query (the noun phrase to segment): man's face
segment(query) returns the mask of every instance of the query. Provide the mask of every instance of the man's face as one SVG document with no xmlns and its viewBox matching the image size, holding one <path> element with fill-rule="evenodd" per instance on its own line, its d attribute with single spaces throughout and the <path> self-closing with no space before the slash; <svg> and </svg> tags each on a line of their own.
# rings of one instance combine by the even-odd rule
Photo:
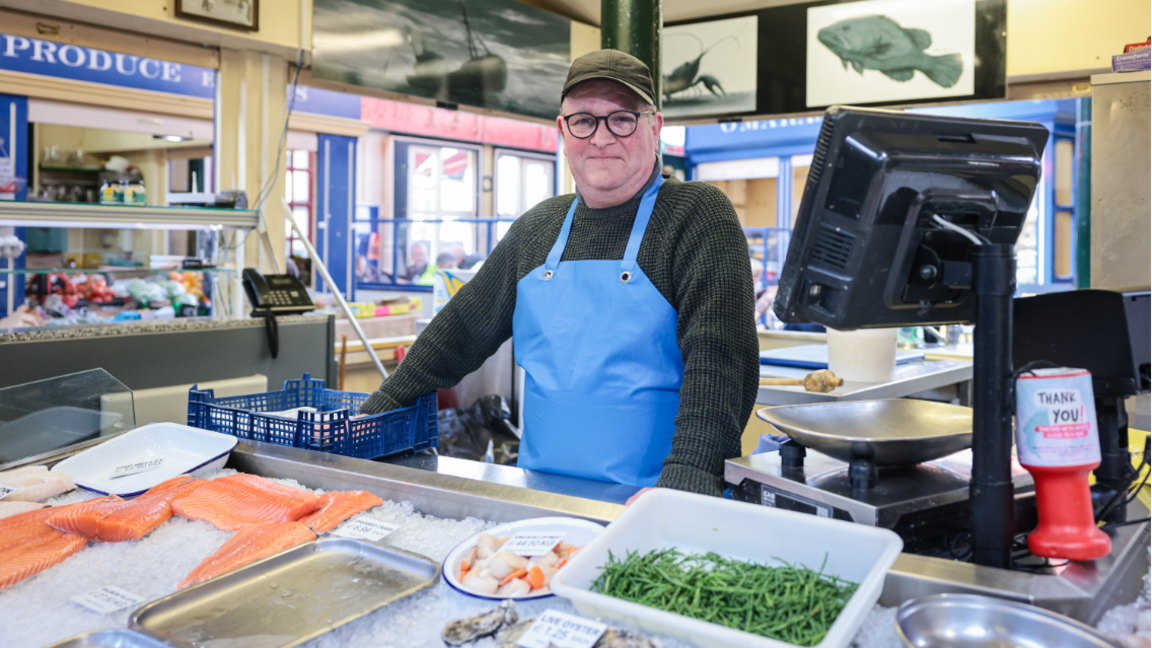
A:
<svg viewBox="0 0 1152 648">
<path fill-rule="evenodd" d="M 582 193 L 590 191 L 610 192 L 627 184 L 639 174 L 649 175 L 656 156 L 656 149 L 663 118 L 658 114 L 651 121 L 648 116 L 640 116 L 636 131 L 629 137 L 616 137 L 601 120 L 593 136 L 585 139 L 575 138 L 569 131 L 563 117 L 558 117 L 557 123 L 562 132 L 565 152 L 576 183 Z M 610 80 L 591 80 L 576 86 L 565 99 L 562 110 L 566 116 L 583 111 L 598 116 L 605 116 L 617 110 L 640 111 L 638 97 L 623 85 Z"/>
<path fill-rule="evenodd" d="M 422 246 L 418 245 L 414 245 L 411 250 L 411 258 L 412 262 L 416 264 L 425 262 L 427 257 Z"/>
</svg>

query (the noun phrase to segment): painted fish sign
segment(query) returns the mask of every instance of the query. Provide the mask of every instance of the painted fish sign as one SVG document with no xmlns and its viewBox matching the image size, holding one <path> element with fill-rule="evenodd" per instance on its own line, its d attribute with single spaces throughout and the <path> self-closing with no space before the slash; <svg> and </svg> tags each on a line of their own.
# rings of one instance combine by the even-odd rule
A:
<svg viewBox="0 0 1152 648">
<path fill-rule="evenodd" d="M 915 71 L 919 71 L 940 87 L 951 88 L 959 81 L 963 68 L 961 55 L 957 53 L 935 56 L 924 53 L 932 44 L 932 35 L 924 29 L 905 28 L 888 16 L 874 15 L 843 20 L 818 30 L 817 39 L 840 59 L 845 70 L 850 65 L 860 75 L 866 69 L 876 70 L 897 81 L 906 82 L 913 78 Z"/>
</svg>

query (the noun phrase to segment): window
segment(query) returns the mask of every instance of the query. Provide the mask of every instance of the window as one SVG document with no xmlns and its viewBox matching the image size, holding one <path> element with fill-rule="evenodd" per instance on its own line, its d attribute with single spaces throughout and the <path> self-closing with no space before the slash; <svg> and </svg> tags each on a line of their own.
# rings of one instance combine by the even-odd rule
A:
<svg viewBox="0 0 1152 648">
<path fill-rule="evenodd" d="M 1054 164 L 1054 213 L 1052 250 L 1053 280 L 1067 282 L 1073 279 L 1075 247 L 1074 218 L 1074 177 L 1075 153 L 1073 139 L 1057 135 L 1055 141 Z"/>
<path fill-rule="evenodd" d="M 380 270 L 378 284 L 411 284 L 431 288 L 436 267 L 466 267 L 475 262 L 480 246 L 474 223 L 478 213 L 478 172 L 479 147 L 429 141 L 396 138 L 395 147 L 395 192 L 393 209 L 396 222 L 377 221 L 374 244 L 371 235 L 360 247 L 365 247 L 369 253 L 379 245 Z"/>
<path fill-rule="evenodd" d="M 505 151 L 498 151 L 496 157 L 496 217 L 504 219 L 515 219 L 540 202 L 555 195 L 555 157 Z M 512 224 L 507 221 L 497 223 L 495 237 L 498 242 L 506 233 Z"/>
<path fill-rule="evenodd" d="M 284 186 L 285 198 L 291 210 L 291 217 L 296 223 L 300 230 L 306 233 L 311 241 L 313 236 L 312 228 L 315 200 L 313 193 L 313 179 L 315 167 L 315 153 L 305 150 L 289 150 L 287 157 L 287 168 Z M 297 236 L 290 222 L 286 222 L 287 257 L 299 267 L 302 281 L 308 286 L 311 282 L 310 262 L 306 249 Z"/>
</svg>

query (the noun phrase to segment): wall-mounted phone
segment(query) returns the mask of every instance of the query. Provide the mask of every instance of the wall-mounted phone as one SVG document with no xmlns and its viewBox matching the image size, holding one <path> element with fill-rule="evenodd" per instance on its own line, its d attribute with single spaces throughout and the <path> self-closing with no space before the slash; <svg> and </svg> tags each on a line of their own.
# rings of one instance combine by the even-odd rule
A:
<svg viewBox="0 0 1152 648">
<path fill-rule="evenodd" d="M 252 315 L 275 314 L 293 314 L 307 312 L 316 309 L 305 287 L 297 277 L 290 275 L 263 275 L 253 268 L 245 268 L 242 275 L 244 289 L 253 308 Z"/>
</svg>

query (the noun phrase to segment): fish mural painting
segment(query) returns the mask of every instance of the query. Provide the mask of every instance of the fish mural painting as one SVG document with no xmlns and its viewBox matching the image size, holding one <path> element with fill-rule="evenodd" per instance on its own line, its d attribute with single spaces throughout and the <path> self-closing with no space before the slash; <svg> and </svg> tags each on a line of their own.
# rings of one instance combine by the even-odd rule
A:
<svg viewBox="0 0 1152 648">
<path fill-rule="evenodd" d="M 904 82 L 911 81 L 918 70 L 934 83 L 943 88 L 952 88 L 959 80 L 963 71 L 962 55 L 956 53 L 934 56 L 924 52 L 932 45 L 932 36 L 927 30 L 903 27 L 895 20 L 885 15 L 872 15 L 842 20 L 819 30 L 816 38 L 839 58 L 845 70 L 850 66 L 861 76 L 865 69 L 877 70 L 895 81 Z"/>
</svg>

